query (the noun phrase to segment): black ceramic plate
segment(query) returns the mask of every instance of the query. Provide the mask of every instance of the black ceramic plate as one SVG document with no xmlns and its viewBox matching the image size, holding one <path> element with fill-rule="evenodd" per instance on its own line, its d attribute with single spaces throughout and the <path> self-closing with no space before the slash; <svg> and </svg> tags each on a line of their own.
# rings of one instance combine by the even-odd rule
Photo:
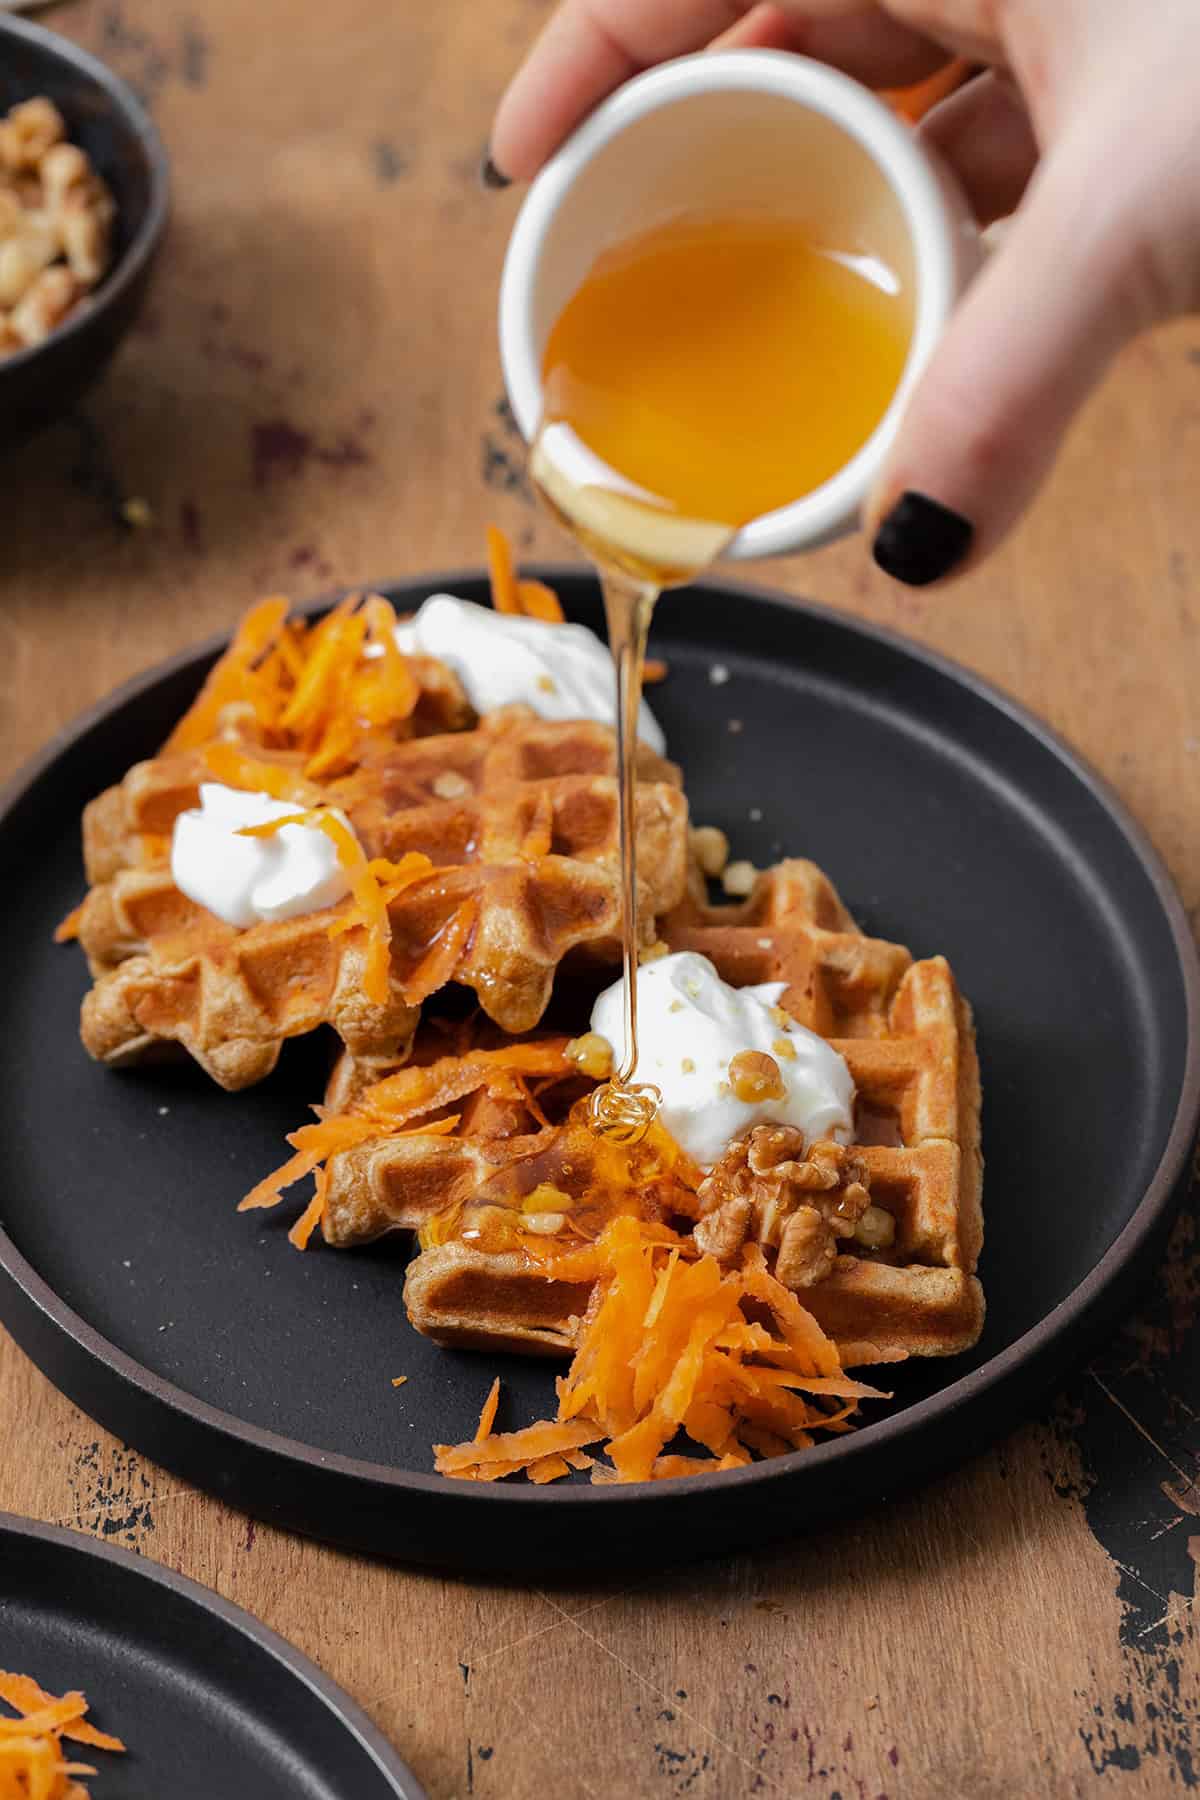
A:
<svg viewBox="0 0 1200 1800">
<path fill-rule="evenodd" d="M 140 1556 L 67 1530 L 0 1513 L 0 1659 L 6 1668 L 31 1675 L 53 1693 L 82 1688 L 89 1701 L 91 1722 L 125 1740 L 125 1756 L 67 1744 L 77 1760 L 99 1768 L 89 1787 L 96 1800 L 197 1800 L 252 1795 L 259 1800 L 416 1800 L 425 1792 L 364 1714 L 309 1661 L 243 1611 L 195 1583 Z"/>
<path fill-rule="evenodd" d="M 0 815 L 0 859 L 8 873 L 0 962 L 0 1131 L 7 1174 L 0 1201 L 0 1314 L 21 1345 L 68 1395 L 114 1432 L 189 1480 L 279 1524 L 403 1558 L 495 1570 L 615 1565 L 755 1541 L 894 1490 L 998 1433 L 1125 1300 L 1157 1244 L 1188 1162 L 1198 1114 L 1197 961 L 1181 907 L 1155 855 L 1109 791 L 1034 719 L 972 677 L 889 635 L 820 610 L 710 583 L 663 601 L 654 646 L 671 668 L 651 699 L 686 776 L 695 819 L 724 827 L 739 854 L 763 865 L 785 853 L 805 853 L 829 871 L 864 928 L 925 954 L 945 952 L 977 1012 L 984 1086 L 987 1330 L 970 1356 L 888 1371 L 897 1398 L 852 1436 L 744 1471 L 625 1489 L 446 1482 L 431 1475 L 431 1444 L 468 1435 L 493 1373 L 504 1376 L 506 1428 L 553 1408 L 552 1370 L 543 1364 L 441 1351 L 408 1329 L 401 1302 L 403 1242 L 352 1253 L 288 1248 L 288 1215 L 237 1215 L 234 1203 L 270 1167 L 323 1081 L 325 1047 L 299 1042 L 263 1087 L 228 1097 L 190 1068 L 116 1075 L 91 1064 L 76 1044 L 76 1012 L 87 981 L 78 949 L 53 947 L 49 930 L 81 895 L 78 816 L 86 799 L 156 747 L 191 697 L 214 652 L 211 645 L 137 681 L 64 736 L 16 782 Z M 588 578 L 550 571 L 571 615 L 599 627 L 599 596 Z M 392 588 L 404 608 L 440 585 L 482 599 L 477 576 Z"/>
</svg>

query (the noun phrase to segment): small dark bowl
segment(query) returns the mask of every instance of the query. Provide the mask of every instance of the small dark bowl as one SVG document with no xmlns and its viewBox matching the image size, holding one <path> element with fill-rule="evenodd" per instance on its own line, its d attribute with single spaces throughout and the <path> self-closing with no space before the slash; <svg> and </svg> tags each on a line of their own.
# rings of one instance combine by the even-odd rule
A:
<svg viewBox="0 0 1200 1800">
<path fill-rule="evenodd" d="M 69 138 L 80 145 L 112 189 L 116 205 L 112 265 L 102 281 L 43 343 L 0 359 L 0 449 L 13 444 L 72 407 L 89 384 L 100 374 L 131 324 L 141 302 L 166 221 L 168 202 L 168 161 L 158 133 L 130 89 L 102 63 L 67 40 L 22 20 L 0 16 L 0 114 L 23 99 L 43 94 L 55 102 L 66 120 Z"/>
</svg>

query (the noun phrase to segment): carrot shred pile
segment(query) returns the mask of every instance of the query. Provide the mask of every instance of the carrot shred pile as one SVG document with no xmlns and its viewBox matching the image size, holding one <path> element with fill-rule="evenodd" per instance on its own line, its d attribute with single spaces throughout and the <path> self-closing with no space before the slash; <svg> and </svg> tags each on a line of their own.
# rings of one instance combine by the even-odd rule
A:
<svg viewBox="0 0 1200 1800">
<path fill-rule="evenodd" d="M 245 614 L 230 645 L 211 670 L 197 698 L 176 725 L 164 748 L 169 751 L 216 747 L 233 722 L 239 735 L 265 749 L 298 754 L 303 778 L 311 783 L 352 771 L 369 742 L 405 736 L 421 697 L 421 684 L 411 659 L 400 650 L 395 640 L 396 614 L 391 604 L 380 595 L 349 595 L 316 623 L 288 616 L 288 602 L 277 595 L 260 601 Z M 497 612 L 561 623 L 564 616 L 557 594 L 542 581 L 518 578 L 508 540 L 497 527 L 487 528 L 487 553 L 493 606 Z M 273 768 L 273 781 L 282 785 L 282 798 L 298 798 L 295 772 Z M 275 794 L 277 786 L 259 780 L 259 787 Z M 244 777 L 231 785 L 249 785 Z"/>
<path fill-rule="evenodd" d="M 351 595 L 315 624 L 287 617 L 287 601 L 276 597 L 258 603 L 243 619 L 230 646 L 215 665 L 199 695 L 167 740 L 168 751 L 211 746 L 231 716 L 253 721 L 252 737 L 266 748 L 302 753 L 304 777 L 317 781 L 354 767 L 364 746 L 374 738 L 402 735 L 417 706 L 422 689 L 411 662 L 395 645 L 395 610 L 383 597 Z"/>
<path fill-rule="evenodd" d="M 445 1476 L 488 1481 L 523 1471 L 535 1482 L 555 1480 L 581 1464 L 571 1460 L 588 1446 L 602 1445 L 610 1463 L 592 1465 L 592 1482 L 668 1479 L 746 1465 L 754 1458 L 786 1454 L 813 1444 L 815 1433 L 848 1431 L 860 1399 L 888 1397 L 843 1373 L 836 1346 L 791 1292 L 774 1279 L 759 1246 L 747 1246 L 741 1268 L 724 1272 L 712 1256 L 696 1256 L 688 1240 L 627 1215 L 613 1219 L 595 1244 L 552 1261 L 542 1270 L 548 1279 L 597 1280 L 571 1367 L 558 1383 L 558 1417 L 512 1433 L 494 1434 L 495 1385 L 471 1443 L 435 1446 L 435 1468 Z M 667 1448 L 681 1432 L 709 1456 L 684 1455 Z"/>
<path fill-rule="evenodd" d="M 73 1778 L 97 1773 L 93 1766 L 69 1761 L 63 1752 L 62 1738 L 112 1752 L 123 1752 L 126 1747 L 120 1739 L 93 1726 L 85 1718 L 89 1706 L 82 1692 L 73 1691 L 61 1696 L 50 1694 L 29 1676 L 0 1670 L 0 1697 L 19 1717 L 0 1716 L 0 1800 L 79 1800 L 86 1792 Z"/>
<path fill-rule="evenodd" d="M 284 1190 L 311 1173 L 316 1175 L 317 1189 L 288 1238 L 298 1248 L 305 1248 L 324 1211 L 328 1159 L 374 1137 L 451 1136 L 462 1120 L 459 1111 L 429 1118 L 484 1088 L 495 1099 L 531 1101 L 526 1081 L 568 1076 L 575 1070 L 565 1055 L 568 1039 L 559 1037 L 532 1043 L 513 1043 L 500 1048 L 447 1056 L 429 1064 L 406 1067 L 365 1089 L 348 1111 L 337 1115 L 316 1107 L 317 1122 L 299 1127 L 286 1138 L 296 1154 L 249 1192 L 239 1204 L 239 1211 L 270 1209 L 281 1202 Z"/>
</svg>

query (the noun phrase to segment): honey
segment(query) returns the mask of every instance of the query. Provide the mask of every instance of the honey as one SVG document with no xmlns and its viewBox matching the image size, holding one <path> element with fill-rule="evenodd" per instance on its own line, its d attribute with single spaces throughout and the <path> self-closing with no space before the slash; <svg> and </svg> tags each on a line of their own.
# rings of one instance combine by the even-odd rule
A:
<svg viewBox="0 0 1200 1800">
<path fill-rule="evenodd" d="M 811 493 L 846 465 L 879 425 L 898 387 L 911 336 L 911 298 L 891 271 L 874 256 L 818 242 L 800 221 L 684 215 L 604 251 L 565 306 L 549 334 L 543 359 L 544 414 L 531 457 L 532 479 L 547 503 L 593 560 L 600 575 L 616 672 L 626 1044 L 611 1081 L 595 1092 L 594 1128 L 616 1142 L 635 1143 L 655 1115 L 658 1092 L 632 1083 L 637 1060 L 636 974 L 639 948 L 634 813 L 636 726 L 647 634 L 654 605 L 662 588 L 684 584 L 712 562 L 742 525 Z"/>
<path fill-rule="evenodd" d="M 542 362 L 546 420 L 564 422 L 601 461 L 658 505 L 684 518 L 738 526 L 806 495 L 843 468 L 879 424 L 898 386 L 911 336 L 911 299 L 888 269 L 869 256 L 820 246 L 799 222 L 685 216 L 634 238 L 602 254 L 551 330 Z"/>
</svg>

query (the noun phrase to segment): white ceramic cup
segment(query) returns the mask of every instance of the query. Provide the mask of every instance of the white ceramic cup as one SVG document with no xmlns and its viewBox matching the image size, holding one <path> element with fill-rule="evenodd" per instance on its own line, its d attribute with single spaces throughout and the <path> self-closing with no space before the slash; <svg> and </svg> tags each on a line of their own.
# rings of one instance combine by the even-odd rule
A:
<svg viewBox="0 0 1200 1800">
<path fill-rule="evenodd" d="M 739 559 L 788 554 L 811 548 L 852 528 L 897 431 L 906 401 L 962 290 L 981 260 L 980 237 L 955 179 L 875 94 L 825 65 L 790 54 L 761 50 L 704 53 L 663 65 L 629 82 L 593 112 L 539 174 L 525 199 L 509 243 L 500 289 L 499 334 L 504 377 L 516 421 L 527 442 L 536 435 L 542 412 L 541 364 L 547 338 L 561 311 L 603 250 L 684 212 L 746 213 L 803 221 L 819 239 L 880 257 L 913 295 L 913 330 L 909 353 L 894 399 L 874 432 L 845 466 L 816 490 L 741 527 L 723 554 Z"/>
</svg>

